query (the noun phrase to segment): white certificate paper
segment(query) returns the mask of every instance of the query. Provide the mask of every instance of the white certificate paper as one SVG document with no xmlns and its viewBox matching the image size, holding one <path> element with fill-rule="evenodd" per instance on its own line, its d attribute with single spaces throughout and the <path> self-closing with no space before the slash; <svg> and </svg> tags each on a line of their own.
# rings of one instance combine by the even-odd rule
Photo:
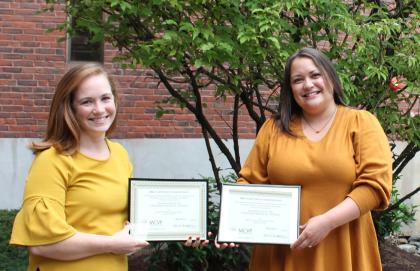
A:
<svg viewBox="0 0 420 271">
<path fill-rule="evenodd" d="M 300 186 L 266 185 L 250 185 L 224 184 L 222 188 L 218 241 L 221 242 L 249 243 L 262 244 L 292 244 L 298 237 L 299 230 L 300 196 Z"/>
<path fill-rule="evenodd" d="M 130 178 L 130 202 L 129 215 L 131 226 L 130 234 L 140 239 L 148 241 L 166 241 L 185 240 L 190 236 L 194 238 L 199 236 L 201 240 L 206 240 L 207 234 L 207 180 L 144 179 L 134 178 Z"/>
</svg>

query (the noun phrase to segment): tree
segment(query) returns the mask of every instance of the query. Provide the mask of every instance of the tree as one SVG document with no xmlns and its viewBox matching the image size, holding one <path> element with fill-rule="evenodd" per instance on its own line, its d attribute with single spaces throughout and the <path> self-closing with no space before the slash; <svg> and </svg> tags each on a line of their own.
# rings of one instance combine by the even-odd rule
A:
<svg viewBox="0 0 420 271">
<path fill-rule="evenodd" d="M 72 33 L 74 27 L 90 31 L 96 40 L 106 40 L 121 51 L 115 59 L 122 67 L 135 69 L 141 67 L 152 69 L 171 95 L 165 102 L 177 104 L 193 113 L 201 127 L 216 180 L 220 186 L 219 168 L 215 162 L 210 143 L 211 138 L 226 157 L 237 175 L 241 167 L 239 152 L 238 120 L 242 107 L 255 124 L 257 132 L 266 119 L 275 111 L 276 98 L 283 81 L 283 72 L 286 60 L 297 49 L 304 46 L 314 47 L 324 51 L 335 64 L 345 90 L 348 104 L 371 111 L 376 114 L 390 138 L 408 141 L 407 147 L 394 161 L 394 173 L 397 177 L 404 166 L 420 150 L 419 115 L 413 110 L 418 101 L 420 60 L 418 27 L 419 13 L 418 1 L 412 0 L 383 1 L 299 0 L 201 0 L 193 1 L 171 0 L 80 0 L 68 2 L 65 11 L 76 23 L 65 22 L 59 29 Z M 225 121 L 230 124 L 234 152 L 231 152 L 206 115 L 206 105 L 202 98 L 202 91 L 207 89 L 209 85 L 216 86 L 214 96 L 231 101 L 232 113 Z M 50 8 L 62 1 L 56 0 L 46 0 Z M 169 111 L 162 106 L 159 115 Z"/>
</svg>

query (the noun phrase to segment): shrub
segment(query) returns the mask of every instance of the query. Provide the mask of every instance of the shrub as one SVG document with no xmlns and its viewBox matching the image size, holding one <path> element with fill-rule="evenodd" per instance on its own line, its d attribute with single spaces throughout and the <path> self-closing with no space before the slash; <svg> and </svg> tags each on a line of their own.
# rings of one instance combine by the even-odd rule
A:
<svg viewBox="0 0 420 271">
<path fill-rule="evenodd" d="M 385 237 L 400 232 L 403 224 L 407 225 L 415 221 L 415 215 L 417 206 L 408 204 L 402 202 L 395 206 L 400 199 L 401 198 L 398 190 L 395 185 L 396 181 L 400 178 L 396 178 L 393 182 L 393 187 L 391 195 L 390 206 L 387 210 L 381 212 L 373 211 L 373 216 L 376 232 L 379 240 L 381 240 Z"/>
<path fill-rule="evenodd" d="M 26 248 L 11 246 L 9 245 L 9 241 L 12 228 L 13 222 L 18 210 L 0 210 L 0 270 L 7 271 L 22 271 L 26 270 L 28 263 L 28 257 Z"/>
<path fill-rule="evenodd" d="M 246 270 L 248 266 L 250 253 L 250 247 L 246 245 L 242 245 L 238 248 L 219 250 L 211 243 L 207 247 L 197 248 L 186 247 L 180 242 L 157 242 L 152 244 L 152 251 L 150 255 L 146 256 L 145 260 L 148 270 L 175 270 L 214 271 L 223 270 L 227 271 L 234 270 Z M 208 208 L 208 229 L 213 233 L 217 233 L 219 218 L 219 194 L 216 187 L 216 181 L 209 177 L 209 192 L 210 198 Z M 234 182 L 236 175 L 233 174 L 223 178 L 223 183 Z"/>
</svg>

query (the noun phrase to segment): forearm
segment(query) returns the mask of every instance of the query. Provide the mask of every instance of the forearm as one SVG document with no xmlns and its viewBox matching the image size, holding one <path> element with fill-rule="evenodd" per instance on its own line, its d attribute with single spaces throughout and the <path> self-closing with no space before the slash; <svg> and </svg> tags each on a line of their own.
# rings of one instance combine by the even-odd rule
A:
<svg viewBox="0 0 420 271">
<path fill-rule="evenodd" d="M 325 213 L 323 215 L 329 222 L 331 229 L 334 229 L 353 220 L 358 218 L 360 215 L 360 211 L 358 205 L 350 197 L 346 197 L 343 201 L 336 206 Z"/>
<path fill-rule="evenodd" d="M 32 254 L 59 260 L 68 261 L 80 259 L 99 254 L 111 252 L 111 240 L 112 236 L 108 236 L 84 233 L 79 232 L 69 238 L 64 240 L 53 244 L 47 245 L 28 247 Z"/>
</svg>

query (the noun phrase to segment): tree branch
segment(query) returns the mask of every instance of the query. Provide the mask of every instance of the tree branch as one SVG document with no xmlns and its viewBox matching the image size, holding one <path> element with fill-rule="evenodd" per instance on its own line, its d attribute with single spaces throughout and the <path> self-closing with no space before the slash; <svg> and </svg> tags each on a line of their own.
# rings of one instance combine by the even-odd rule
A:
<svg viewBox="0 0 420 271">
<path fill-rule="evenodd" d="M 235 159 L 238 165 L 242 164 L 240 162 L 239 143 L 238 125 L 239 105 L 239 96 L 236 94 L 234 98 L 234 103 L 233 120 L 232 118 L 233 125 L 232 132 L 232 136 L 234 147 Z"/>
<path fill-rule="evenodd" d="M 221 168 L 217 167 L 214 157 L 211 147 L 210 141 L 209 140 L 207 131 L 202 126 L 202 132 L 205 142 L 207 151 L 209 156 L 209 160 L 211 164 L 213 173 L 216 181 L 217 187 L 219 192 L 221 191 L 222 183 L 221 184 L 219 173 L 220 169 Z"/>
<path fill-rule="evenodd" d="M 400 174 L 403 169 L 408 163 L 416 154 L 420 149 L 420 147 L 416 146 L 414 142 L 410 142 L 398 156 L 398 158 L 394 160 L 393 164 L 393 168 L 394 170 L 393 175 L 394 179 Z"/>
<path fill-rule="evenodd" d="M 389 212 L 399 207 L 399 205 L 405 201 L 406 200 L 410 198 L 414 195 L 420 191 L 420 186 L 419 186 L 411 192 L 409 193 L 405 196 L 401 198 L 394 204 L 387 208 L 384 212 Z"/>
</svg>

